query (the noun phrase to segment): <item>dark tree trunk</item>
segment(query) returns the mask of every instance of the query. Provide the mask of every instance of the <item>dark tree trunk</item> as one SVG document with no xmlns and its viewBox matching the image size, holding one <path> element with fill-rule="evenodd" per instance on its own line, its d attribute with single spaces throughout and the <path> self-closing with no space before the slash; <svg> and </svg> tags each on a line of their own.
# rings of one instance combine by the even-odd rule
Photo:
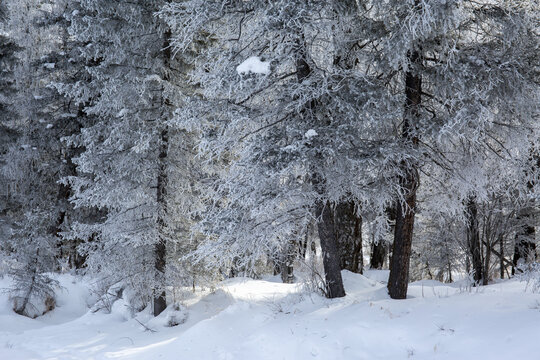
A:
<svg viewBox="0 0 540 360">
<path fill-rule="evenodd" d="M 416 192 L 419 180 L 416 164 L 404 161 L 401 165 L 403 173 L 399 180 L 400 185 L 404 192 L 402 201 L 399 201 L 396 207 L 396 220 L 388 286 L 389 296 L 394 299 L 406 299 L 409 277 L 409 267 L 412 243 L 416 202 Z M 408 54 L 411 69 L 405 74 L 405 90 L 406 100 L 402 136 L 410 145 L 417 146 L 418 142 L 416 131 L 416 121 L 419 116 L 419 108 L 421 104 L 422 80 L 420 76 L 415 73 L 422 65 L 422 56 L 416 49 Z"/>
<path fill-rule="evenodd" d="M 316 216 L 318 220 L 318 229 L 321 246 L 326 285 L 326 294 L 328 298 L 335 298 L 345 296 L 345 292 L 341 274 L 340 262 L 337 244 L 333 212 L 329 203 L 325 203 L 319 202 L 316 207 Z"/>
<path fill-rule="evenodd" d="M 158 216 L 157 224 L 158 228 L 158 240 L 155 246 L 155 259 L 156 281 L 157 290 L 154 296 L 154 300 L 153 315 L 156 316 L 166 309 L 166 295 L 162 285 L 164 283 L 163 279 L 166 265 L 166 252 L 165 225 L 164 215 L 166 212 L 166 206 L 165 202 L 167 178 L 165 161 L 166 163 L 168 152 L 168 130 L 164 129 L 161 134 L 161 147 L 159 155 L 159 171 L 157 185 L 157 201 L 160 213 Z"/>
<path fill-rule="evenodd" d="M 536 245 L 534 241 L 535 235 L 535 229 L 533 226 L 525 225 L 516 235 L 514 249 L 512 272 L 512 276 L 517 272 L 515 271 L 522 272 L 518 267 L 520 260 L 527 261 L 529 257 L 533 257 L 536 261 Z"/>
<path fill-rule="evenodd" d="M 479 230 L 476 199 L 475 196 L 470 196 L 467 205 L 467 218 L 468 222 L 467 226 L 467 241 L 469 254 L 472 264 L 473 278 L 476 284 L 480 284 L 483 278 L 482 259 L 481 254 Z"/>
<path fill-rule="evenodd" d="M 157 316 L 166 309 L 167 305 L 166 300 L 166 294 L 164 288 L 164 277 L 166 265 L 166 222 L 164 218 L 167 212 L 166 196 L 167 194 L 167 162 L 169 142 L 169 130 L 167 125 L 163 124 L 160 136 L 160 146 L 158 158 L 159 165 L 158 166 L 157 191 L 158 216 L 157 221 L 158 238 L 154 248 L 155 260 L 156 282 L 156 289 L 154 295 L 153 315 Z M 163 47 L 162 53 L 164 73 L 162 77 L 165 81 L 169 80 L 168 68 L 170 68 L 171 52 L 170 43 L 171 31 L 167 30 L 164 34 Z M 162 93 L 160 106 L 165 109 L 171 105 Z M 163 110 L 160 121 L 164 123 L 167 119 L 168 110 Z"/>
<path fill-rule="evenodd" d="M 356 213 L 355 205 L 353 201 L 339 203 L 334 210 L 334 220 L 336 235 L 338 250 L 340 258 L 340 266 L 342 270 L 345 269 L 357 273 L 362 273 L 363 264 L 362 241 L 362 218 Z"/>
<path fill-rule="evenodd" d="M 294 270 L 293 263 L 295 259 L 297 251 L 296 250 L 297 246 L 295 242 L 291 241 L 288 245 L 283 254 L 282 253 L 282 258 L 280 262 L 280 270 L 281 276 L 283 283 L 287 283 L 290 284 L 294 282 Z"/>
<path fill-rule="evenodd" d="M 491 260 L 492 244 L 489 240 L 486 243 L 486 250 L 484 256 L 484 264 L 482 280 L 482 285 L 488 285 L 490 264 Z"/>
<path fill-rule="evenodd" d="M 387 255 L 387 245 L 381 238 L 377 241 L 373 240 L 371 247 L 370 266 L 371 269 L 382 269 Z"/>
<path fill-rule="evenodd" d="M 337 243 L 333 212 L 328 202 L 318 201 L 315 207 L 315 213 L 321 246 L 325 278 L 326 296 L 329 298 L 343 297 L 345 294 L 341 275 L 340 260 Z M 298 51 L 296 55 L 296 70 L 298 83 L 301 83 L 310 75 L 311 71 L 305 51 L 305 45 L 303 37 L 299 41 Z M 316 168 L 313 168 L 312 175 L 312 184 L 319 195 L 324 199 L 326 192 L 324 181 L 321 177 Z M 312 116 L 315 109 L 315 103 L 312 101 L 306 104 L 303 110 L 303 116 Z M 322 155 L 318 153 L 318 157 L 322 160 Z"/>
<path fill-rule="evenodd" d="M 406 176 L 402 185 L 407 192 L 405 204 L 397 208 L 396 224 L 395 228 L 393 250 L 390 265 L 390 273 L 388 283 L 389 296 L 394 299 L 406 299 L 409 277 L 409 267 L 412 244 L 416 199 L 416 193 L 417 175 L 412 174 Z"/>
<path fill-rule="evenodd" d="M 375 236 L 373 236 L 371 247 L 370 264 L 370 269 L 382 269 L 389 253 L 389 245 L 383 238 L 375 239 Z M 388 218 L 388 222 L 390 226 L 391 233 L 394 233 L 395 229 L 396 211 L 395 207 L 389 207 L 386 211 Z"/>
<path fill-rule="evenodd" d="M 502 234 L 500 234 L 499 237 L 499 249 L 500 255 L 499 259 L 500 273 L 500 278 L 503 279 L 504 279 L 504 272 L 505 268 L 504 259 L 504 238 Z"/>
</svg>

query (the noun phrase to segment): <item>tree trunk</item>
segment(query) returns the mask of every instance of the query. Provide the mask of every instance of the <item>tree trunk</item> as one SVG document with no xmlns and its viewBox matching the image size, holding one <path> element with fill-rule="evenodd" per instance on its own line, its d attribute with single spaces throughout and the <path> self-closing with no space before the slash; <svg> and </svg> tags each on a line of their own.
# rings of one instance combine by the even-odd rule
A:
<svg viewBox="0 0 540 360">
<path fill-rule="evenodd" d="M 342 270 L 345 269 L 357 273 L 362 273 L 363 265 L 362 240 L 362 218 L 356 213 L 354 201 L 339 203 L 334 210 L 334 220 L 336 235 L 338 250 L 340 258 L 340 266 Z"/>
<path fill-rule="evenodd" d="M 409 277 L 409 267 L 412 243 L 416 202 L 416 194 L 419 178 L 416 164 L 403 161 L 401 165 L 403 173 L 398 180 L 403 191 L 403 198 L 396 207 L 396 221 L 388 286 L 389 296 L 394 299 L 406 299 Z M 408 53 L 410 68 L 405 77 L 405 90 L 406 100 L 402 136 L 410 145 L 416 147 L 418 143 L 418 138 L 415 131 L 416 127 L 415 123 L 419 116 L 419 108 L 421 103 L 422 83 L 421 77 L 415 73 L 422 64 L 422 55 L 416 50 Z"/>
<path fill-rule="evenodd" d="M 325 280 L 326 296 L 329 298 L 344 297 L 345 293 L 341 276 L 340 259 L 338 251 L 333 212 L 328 202 L 319 200 L 315 206 L 315 212 L 322 252 Z M 304 40 L 302 35 L 298 48 L 298 52 L 296 55 L 296 70 L 297 80 L 300 84 L 308 77 L 311 72 L 310 66 L 307 62 Z M 324 199 L 326 192 L 324 181 L 315 167 L 312 172 L 312 184 L 317 193 Z M 315 106 L 314 101 L 306 104 L 303 110 L 305 117 L 314 112 Z M 317 155 L 322 161 L 322 153 Z"/>
<path fill-rule="evenodd" d="M 467 241 L 469 253 L 472 264 L 473 278 L 476 284 L 478 284 L 483 280 L 482 262 L 480 245 L 479 228 L 477 212 L 476 196 L 470 196 L 467 205 L 467 217 L 468 221 L 467 234 Z"/>
<path fill-rule="evenodd" d="M 166 300 L 166 295 L 162 285 L 164 283 L 163 279 L 166 265 L 166 252 L 165 225 L 164 215 L 166 212 L 166 206 L 165 202 L 167 178 L 165 161 L 166 163 L 168 152 L 168 130 L 166 127 L 161 134 L 161 147 L 159 155 L 159 171 L 157 185 L 157 202 L 160 209 L 157 222 L 158 230 L 158 240 L 155 246 L 155 259 L 156 281 L 156 285 L 158 285 L 158 289 L 154 295 L 154 300 L 153 315 L 158 316 L 167 307 Z"/>
<path fill-rule="evenodd" d="M 491 241 L 488 240 L 486 243 L 486 251 L 484 257 L 484 265 L 482 281 L 482 285 L 488 285 L 489 277 L 489 272 L 491 259 L 492 245 Z"/>
<path fill-rule="evenodd" d="M 319 235 L 322 252 L 323 263 L 326 283 L 326 296 L 329 298 L 343 297 L 345 294 L 341 273 L 340 262 L 337 244 L 333 212 L 328 202 L 326 203 L 319 202 L 316 207 L 316 215 Z"/>
<path fill-rule="evenodd" d="M 155 258 L 156 284 L 157 288 L 154 294 L 153 316 L 157 316 L 166 309 L 167 305 L 166 300 L 166 294 L 164 288 L 164 276 L 166 264 L 166 237 L 165 233 L 166 222 L 164 218 L 167 212 L 166 196 L 167 194 L 167 162 L 169 142 L 169 130 L 167 125 L 163 124 L 160 136 L 160 148 L 158 158 L 159 163 L 157 185 L 157 193 L 158 215 L 157 223 L 158 237 L 154 250 Z M 169 80 L 168 69 L 170 66 L 171 53 L 170 44 L 171 31 L 167 30 L 164 34 L 163 49 L 162 53 L 164 73 L 161 75 L 164 81 Z M 167 120 L 166 116 L 168 112 L 165 108 L 169 105 L 162 92 L 161 101 L 161 106 L 163 110 L 160 121 L 164 122 Z"/>
<path fill-rule="evenodd" d="M 504 259 L 504 238 L 502 234 L 500 234 L 499 237 L 499 249 L 500 255 L 499 259 L 500 273 L 500 278 L 503 279 L 504 279 L 504 272 L 505 268 Z"/>
<path fill-rule="evenodd" d="M 402 185 L 408 193 L 406 196 L 406 203 L 397 208 L 397 213 L 393 249 L 390 266 L 390 272 L 388 284 L 389 296 L 394 299 L 405 299 L 406 297 L 409 279 L 409 268 L 412 245 L 412 237 L 413 233 L 416 199 L 416 179 L 417 175 L 412 174 L 406 176 Z"/>
<path fill-rule="evenodd" d="M 516 234 L 515 241 L 514 250 L 512 272 L 512 276 L 517 272 L 523 272 L 518 267 L 520 260 L 526 262 L 530 256 L 536 258 L 536 245 L 534 241 L 535 235 L 535 228 L 532 226 L 526 225 Z"/>
<path fill-rule="evenodd" d="M 374 238 L 371 245 L 370 268 L 373 269 L 382 269 L 387 255 L 387 245 L 381 238 L 376 242 Z"/>
<path fill-rule="evenodd" d="M 283 254 L 280 263 L 280 270 L 281 276 L 283 283 L 287 283 L 290 284 L 294 282 L 294 272 L 293 263 L 295 259 L 297 245 L 294 241 L 290 241 Z"/>
</svg>

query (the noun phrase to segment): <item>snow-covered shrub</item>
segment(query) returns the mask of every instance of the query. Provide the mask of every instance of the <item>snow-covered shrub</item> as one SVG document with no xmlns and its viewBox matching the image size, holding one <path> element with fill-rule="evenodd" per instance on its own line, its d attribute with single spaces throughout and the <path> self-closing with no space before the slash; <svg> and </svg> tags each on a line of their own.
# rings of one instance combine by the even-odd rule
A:
<svg viewBox="0 0 540 360">
<path fill-rule="evenodd" d="M 184 323 L 187 319 L 187 311 L 184 307 L 177 303 L 173 304 L 173 306 L 172 304 L 167 312 L 165 326 L 170 327 L 176 326 Z"/>
<path fill-rule="evenodd" d="M 56 305 L 55 294 L 54 290 L 59 286 L 58 282 L 45 274 L 34 273 L 31 277 L 26 277 L 26 272 L 21 276 L 11 273 L 14 278 L 14 284 L 12 288 L 8 290 L 10 294 L 10 299 L 13 305 L 13 310 L 18 314 L 32 318 L 40 316 L 54 309 Z"/>
<path fill-rule="evenodd" d="M 519 280 L 527 282 L 526 289 L 530 289 L 533 293 L 540 293 L 540 262 L 533 262 L 535 263 L 524 264 L 518 268 L 524 271 L 518 275 Z"/>
<path fill-rule="evenodd" d="M 111 313 L 114 303 L 123 296 L 124 288 L 122 284 L 118 283 L 112 286 L 106 286 L 105 283 L 100 281 L 96 283 L 91 291 L 100 298 L 98 300 L 92 307 L 91 310 L 93 312 L 103 311 L 107 313 Z"/>
</svg>

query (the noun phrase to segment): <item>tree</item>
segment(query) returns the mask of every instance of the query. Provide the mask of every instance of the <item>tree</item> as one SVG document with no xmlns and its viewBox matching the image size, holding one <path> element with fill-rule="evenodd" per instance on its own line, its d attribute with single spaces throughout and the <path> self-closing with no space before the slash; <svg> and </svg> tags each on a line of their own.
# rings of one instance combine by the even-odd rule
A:
<svg viewBox="0 0 540 360">
<path fill-rule="evenodd" d="M 9 36 L 4 32 L 8 18 L 8 9 L 3 2 L 0 6 L 0 22 L 2 33 L 0 33 L 0 140 L 0 166 L 4 169 L 9 159 L 7 155 L 8 150 L 16 141 L 19 135 L 18 130 L 18 124 L 20 116 L 17 112 L 15 104 L 15 99 L 17 91 L 15 76 L 15 71 L 17 60 L 16 53 L 19 49 L 13 38 Z M 4 171 L 0 171 L 0 181 L 4 190 L 0 195 L 0 215 L 9 223 L 11 219 L 7 215 L 14 211 L 14 203 L 11 194 L 17 190 L 10 183 L 8 174 Z M 9 231 L 8 226 L 2 228 L 1 232 L 7 234 Z"/>
<path fill-rule="evenodd" d="M 69 86 L 73 101 L 83 105 L 85 114 L 99 118 L 94 125 L 83 128 L 80 133 L 69 141 L 85 150 L 74 159 L 79 175 L 65 178 L 74 190 L 73 202 L 78 207 L 102 209 L 107 213 L 102 220 L 95 223 L 77 223 L 73 229 L 75 235 L 86 238 L 88 233 L 97 233 L 98 242 L 86 244 L 90 269 L 110 277 L 111 284 L 121 280 L 135 292 L 133 303 L 134 308 L 143 307 L 154 297 L 154 316 L 165 309 L 165 281 L 167 242 L 174 239 L 179 216 L 175 211 L 178 207 L 168 205 L 172 198 L 169 188 L 173 188 L 181 175 L 171 171 L 169 151 L 171 142 L 182 138 L 175 133 L 169 133 L 167 122 L 171 116 L 173 105 L 177 104 L 183 93 L 176 85 L 168 42 L 168 29 L 153 15 L 165 1 L 93 1 L 81 0 L 76 3 L 77 9 L 71 13 L 70 33 L 80 44 L 78 48 L 87 66 L 88 81 L 81 81 Z"/>
<path fill-rule="evenodd" d="M 6 238 L 3 249 L 12 259 L 11 274 L 14 280 L 14 286 L 10 291 L 15 311 L 26 316 L 34 317 L 54 308 L 54 282 L 48 273 L 60 267 L 60 227 L 67 209 L 67 198 L 61 194 L 65 191 L 57 183 L 66 166 L 67 160 L 63 155 L 60 137 L 69 133 L 70 128 L 62 118 L 64 108 L 57 105 L 63 102 L 51 94 L 55 92 L 46 88 L 59 74 L 55 63 L 46 61 L 52 59 L 48 55 L 56 50 L 57 31 L 43 28 L 40 23 L 42 2 L 21 1 L 10 3 L 9 34 L 12 43 L 20 44 L 13 56 L 12 63 L 7 62 L 2 67 L 15 75 L 3 89 L 10 93 L 10 109 L 17 108 L 17 114 L 5 112 L 10 118 L 7 123 L 18 136 L 6 149 L 6 156 L 9 160 L 2 164 L 2 174 L 6 182 L 10 234 Z M 55 8 L 43 12 L 43 17 L 53 17 Z"/>
<path fill-rule="evenodd" d="M 534 36 L 534 9 L 527 9 L 527 2 L 480 4 L 470 1 L 377 2 L 365 16 L 380 25 L 377 41 L 379 48 L 374 53 L 373 71 L 389 77 L 388 84 L 396 86 L 404 102 L 403 119 L 399 126 L 401 154 L 396 160 L 401 170 L 396 180 L 400 187 L 389 286 L 389 292 L 392 298 L 405 298 L 408 279 L 408 265 L 412 241 L 417 189 L 419 185 L 418 174 L 424 164 L 437 164 L 450 171 L 461 172 L 445 156 L 451 152 L 462 154 L 452 160 L 456 164 L 460 157 L 481 159 L 480 154 L 498 147 L 498 143 L 508 145 L 504 140 L 522 136 L 534 126 L 534 110 L 538 88 L 534 80 L 534 71 L 530 67 L 537 55 L 534 50 L 538 38 Z M 517 153 L 511 153 L 513 159 Z"/>
<path fill-rule="evenodd" d="M 296 1 L 260 2 L 188 1 L 170 4 L 161 14 L 173 29 L 173 43 L 179 52 L 193 50 L 199 44 L 207 44 L 206 50 L 193 53 L 191 81 L 201 87 L 201 91 L 177 111 L 177 126 L 200 133 L 199 148 L 201 155 L 210 163 L 227 162 L 205 194 L 208 208 L 197 228 L 208 237 L 192 256 L 197 260 L 212 258 L 217 267 L 226 267 L 234 261 L 242 267 L 253 268 L 259 259 L 269 256 L 277 258 L 290 243 L 303 238 L 308 224 L 313 218 L 317 221 L 325 265 L 327 295 L 331 297 L 344 296 L 341 278 L 334 209 L 342 204 L 354 204 L 354 209 L 379 213 L 390 203 L 392 196 L 382 191 L 395 173 L 385 153 L 390 126 L 388 113 L 378 111 L 388 105 L 374 102 L 372 96 L 392 102 L 390 90 L 372 84 L 378 80 L 358 71 L 353 55 L 352 66 L 343 61 L 334 61 L 339 54 L 345 54 L 348 47 L 358 48 L 358 34 L 348 25 L 341 28 L 340 21 L 352 21 L 358 18 L 356 5 L 351 2 Z"/>
</svg>

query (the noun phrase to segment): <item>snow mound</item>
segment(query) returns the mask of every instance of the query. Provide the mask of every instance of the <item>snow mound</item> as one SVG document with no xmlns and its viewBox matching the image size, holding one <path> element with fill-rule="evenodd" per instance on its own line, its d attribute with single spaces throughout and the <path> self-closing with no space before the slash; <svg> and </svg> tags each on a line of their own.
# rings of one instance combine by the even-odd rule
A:
<svg viewBox="0 0 540 360">
<path fill-rule="evenodd" d="M 168 306 L 159 316 L 155 317 L 151 317 L 147 323 L 148 328 L 153 329 L 157 329 L 165 327 L 172 327 L 184 324 L 188 318 L 188 313 L 187 308 L 179 304 L 175 303 Z"/>
<path fill-rule="evenodd" d="M 342 276 L 345 288 L 349 291 L 357 292 L 362 291 L 367 291 L 365 290 L 372 291 L 378 285 L 377 281 L 368 278 L 360 274 L 357 274 L 347 270 L 342 270 Z"/>
<path fill-rule="evenodd" d="M 87 282 L 84 278 L 62 277 L 58 280 L 67 290 L 58 296 L 58 308 L 46 315 L 33 320 L 16 315 L 5 303 L 7 297 L 0 293 L 0 359 L 125 359 L 136 360 L 159 359 L 186 359 L 209 360 L 221 359 L 294 360 L 320 359 L 328 360 L 371 359 L 439 359 L 443 360 L 508 359 L 538 360 L 537 337 L 540 314 L 537 294 L 525 290 L 527 284 L 514 280 L 506 280 L 492 285 L 473 288 L 463 288 L 453 284 L 444 284 L 434 281 L 420 281 L 409 285 L 411 296 L 404 300 L 393 300 L 388 297 L 385 285 L 380 282 L 387 280 L 387 271 L 368 270 L 363 275 L 342 271 L 347 294 L 345 298 L 329 299 L 305 291 L 297 284 L 282 284 L 270 281 L 241 278 L 229 279 L 218 285 L 218 290 L 184 294 L 181 305 L 170 305 L 160 316 L 153 318 L 149 307 L 131 319 L 122 318 L 122 306 L 129 296 L 124 296 L 115 302 L 112 314 L 101 312 L 84 312 Z M 64 312 L 78 318 L 52 326 L 41 320 L 48 316 L 57 319 Z M 175 319 L 179 326 L 169 327 L 168 322 Z M 0 279 L 0 285 L 9 285 L 7 280 Z"/>
<path fill-rule="evenodd" d="M 374 270 L 370 269 L 364 271 L 364 276 L 372 280 L 382 283 L 387 283 L 389 275 L 389 270 Z"/>
</svg>

